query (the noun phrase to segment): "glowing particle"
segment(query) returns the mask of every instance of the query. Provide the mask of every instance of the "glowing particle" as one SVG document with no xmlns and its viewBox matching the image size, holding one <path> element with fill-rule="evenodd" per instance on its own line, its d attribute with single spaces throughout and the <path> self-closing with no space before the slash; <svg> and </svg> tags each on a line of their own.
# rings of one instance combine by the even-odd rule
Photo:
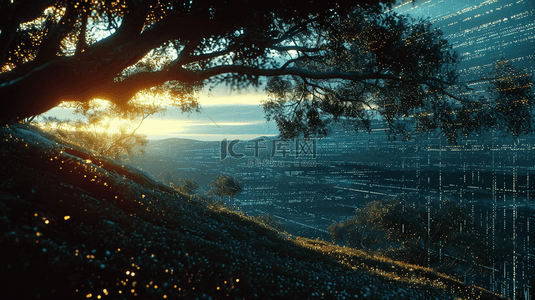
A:
<svg viewBox="0 0 535 300">
<path fill-rule="evenodd" d="M 93 162 L 89 159 L 86 159 L 86 163 L 88 163 L 88 164 Z"/>
<path fill-rule="evenodd" d="M 49 220 L 45 220 L 45 224 L 49 224 Z"/>
<path fill-rule="evenodd" d="M 239 282 L 239 279 L 236 279 L 236 282 Z"/>
<path fill-rule="evenodd" d="M 69 220 L 70 218 L 70 216 L 66 215 L 65 217 L 64 215 L 64 220 Z"/>
<path fill-rule="evenodd" d="M 91 298 L 92 296 L 92 294 L 90 293 L 86 295 L 86 298 Z"/>
<path fill-rule="evenodd" d="M 130 271 L 126 271 L 126 275 L 130 275 Z"/>
<path fill-rule="evenodd" d="M 103 289 L 103 291 L 104 295 L 108 295 L 108 293 L 107 289 Z"/>
</svg>

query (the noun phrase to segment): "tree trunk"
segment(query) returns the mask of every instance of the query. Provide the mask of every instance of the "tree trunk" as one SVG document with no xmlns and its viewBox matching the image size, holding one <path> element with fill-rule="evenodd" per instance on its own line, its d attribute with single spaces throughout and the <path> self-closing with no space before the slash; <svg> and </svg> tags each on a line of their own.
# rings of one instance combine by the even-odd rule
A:
<svg viewBox="0 0 535 300">
<path fill-rule="evenodd" d="M 62 95 L 66 94 L 66 90 L 73 84 L 73 73 L 67 68 L 65 68 L 65 63 L 52 62 L 32 71 L 30 74 L 0 85 L 0 91 L 2 106 L 0 113 L 0 120 L 1 124 L 6 124 L 13 123 L 38 114 L 45 112 L 59 104 Z"/>
</svg>

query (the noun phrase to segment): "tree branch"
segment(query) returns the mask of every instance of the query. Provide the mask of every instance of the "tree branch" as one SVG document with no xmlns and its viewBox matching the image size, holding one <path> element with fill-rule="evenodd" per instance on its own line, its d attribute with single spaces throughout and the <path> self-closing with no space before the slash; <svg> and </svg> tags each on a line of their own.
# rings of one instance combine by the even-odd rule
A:
<svg viewBox="0 0 535 300">
<path fill-rule="evenodd" d="M 73 4 L 67 4 L 67 6 L 64 14 L 57 24 L 51 28 L 47 35 L 43 39 L 36 56 L 34 62 L 41 62 L 50 60 L 55 57 L 60 49 L 61 42 L 64 38 L 74 27 L 77 21 L 77 18 Z"/>
<path fill-rule="evenodd" d="M 301 56 L 297 58 L 286 61 L 282 67 L 279 68 L 282 69 L 286 69 L 290 64 L 302 61 L 313 60 L 317 60 L 322 58 L 319 56 L 312 56 L 304 55 L 306 56 Z"/>
<path fill-rule="evenodd" d="M 104 94 L 116 97 L 120 94 L 133 96 L 138 90 L 160 85 L 168 81 L 176 80 L 190 83 L 203 81 L 218 75 L 229 74 L 235 74 L 264 77 L 269 77 L 287 75 L 292 75 L 306 79 L 321 80 L 338 79 L 354 81 L 358 81 L 364 83 L 369 80 L 392 80 L 402 82 L 406 80 L 396 76 L 385 74 L 335 71 L 313 71 L 291 67 L 272 69 L 260 69 L 255 67 L 232 65 L 222 65 L 200 71 L 194 71 L 188 70 L 178 65 L 176 65 L 164 71 L 148 73 L 141 73 L 130 76 L 121 81 L 109 85 Z M 442 90 L 448 96 L 459 101 L 464 101 L 464 100 L 452 94 Z M 128 101 L 124 95 L 118 103 Z M 421 84 L 426 84 L 425 79 Z"/>
<path fill-rule="evenodd" d="M 280 43 L 296 35 L 301 32 L 303 32 L 306 30 L 306 26 L 311 23 L 312 23 L 312 20 L 308 20 L 300 24 L 298 24 L 294 26 L 287 31 L 280 37 L 276 39 L 272 40 L 273 45 Z"/>
<path fill-rule="evenodd" d="M 301 46 L 271 46 L 267 48 L 269 48 L 280 52 L 296 51 L 305 53 L 318 52 L 325 49 L 318 47 L 312 48 Z"/>
<path fill-rule="evenodd" d="M 227 65 L 221 65 L 197 73 L 199 80 L 204 80 L 217 75 L 233 73 L 254 76 L 260 76 L 269 77 L 285 75 L 292 75 L 304 78 L 313 79 L 333 79 L 356 80 L 363 80 L 380 79 L 402 81 L 400 77 L 385 74 L 352 72 L 332 71 L 323 72 L 321 71 L 312 71 L 299 68 L 295 68 L 261 69 L 249 66 Z"/>
<path fill-rule="evenodd" d="M 88 16 L 83 15 L 85 16 L 82 16 L 82 22 L 80 32 L 78 36 L 78 43 L 77 41 L 75 56 L 78 56 L 85 51 L 87 46 L 86 37 L 86 30 L 87 28 Z"/>
</svg>

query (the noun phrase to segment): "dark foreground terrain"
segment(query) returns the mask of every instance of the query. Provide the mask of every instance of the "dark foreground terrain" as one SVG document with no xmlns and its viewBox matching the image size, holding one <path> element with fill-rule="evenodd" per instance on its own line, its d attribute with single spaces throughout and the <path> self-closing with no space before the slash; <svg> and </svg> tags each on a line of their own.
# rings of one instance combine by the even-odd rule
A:
<svg viewBox="0 0 535 300">
<path fill-rule="evenodd" d="M 295 237 L 272 229 L 264 224 L 228 209 L 219 203 L 179 193 L 155 181 L 140 171 L 91 154 L 83 149 L 65 144 L 46 134 L 26 126 L 19 125 L 0 128 L 0 273 L 0 299 L 79 299 L 124 299 L 136 297 L 142 299 L 225 299 L 502 299 L 477 287 L 468 287 L 457 281 L 429 270 L 392 261 L 347 248 L 338 247 L 326 242 Z"/>
</svg>

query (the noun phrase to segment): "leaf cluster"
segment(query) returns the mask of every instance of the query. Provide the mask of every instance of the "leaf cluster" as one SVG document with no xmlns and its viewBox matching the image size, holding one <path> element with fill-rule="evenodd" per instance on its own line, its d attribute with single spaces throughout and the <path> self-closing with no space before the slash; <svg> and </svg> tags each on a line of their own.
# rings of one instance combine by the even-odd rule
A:
<svg viewBox="0 0 535 300">
<path fill-rule="evenodd" d="M 493 263 L 498 263 L 504 259 L 503 252 L 499 256 L 494 247 L 499 243 L 500 238 L 486 235 L 485 228 L 479 228 L 467 207 L 454 201 L 410 202 L 399 199 L 387 199 L 370 202 L 355 211 L 355 216 L 341 223 L 335 223 L 328 228 L 333 242 L 345 244 L 352 247 L 378 252 L 388 257 L 408 263 L 428 266 L 428 259 L 431 266 L 442 272 L 457 276 L 462 276 L 475 270 L 486 272 L 492 267 Z"/>
<path fill-rule="evenodd" d="M 220 197 L 227 196 L 231 198 L 240 193 L 243 189 L 241 182 L 235 178 L 231 176 L 225 175 L 218 175 L 215 180 L 210 183 L 211 188 L 207 193 L 207 195 L 214 195 Z"/>
<path fill-rule="evenodd" d="M 436 116 L 430 116 L 430 106 L 448 102 L 448 93 L 446 89 L 456 81 L 457 55 L 444 38 L 441 31 L 434 29 L 429 21 L 415 19 L 393 13 L 370 15 L 366 11 L 358 10 L 343 19 L 330 31 L 321 57 L 312 58 L 304 56 L 302 60 L 296 63 L 299 67 L 316 72 L 338 72 L 346 74 L 353 72 L 357 74 L 353 77 L 328 79 L 320 78 L 316 80 L 299 76 L 280 78 L 270 78 L 265 89 L 269 97 L 263 104 L 268 118 L 276 121 L 284 137 L 291 137 L 301 134 L 325 135 L 333 122 L 341 122 L 351 126 L 357 130 L 368 130 L 372 120 L 385 120 L 390 128 L 392 136 L 402 135 L 407 139 L 410 135 L 405 121 L 409 118 L 417 119 L 418 127 L 416 131 L 425 131 L 437 128 L 440 123 Z"/>
<path fill-rule="evenodd" d="M 408 140 L 427 132 L 440 131 L 453 144 L 473 133 L 485 130 L 497 130 L 516 136 L 532 132 L 534 128 L 533 115 L 533 80 L 527 71 L 515 67 L 511 62 L 504 59 L 495 62 L 492 70 L 484 80 L 488 82 L 487 94 L 479 97 L 473 96 L 467 85 L 459 81 L 457 70 L 459 58 L 440 30 L 433 27 L 429 20 L 419 20 L 393 13 L 369 15 L 364 11 L 358 11 L 341 20 L 326 34 L 321 55 L 311 56 L 304 54 L 294 60 L 294 65 L 313 73 L 324 72 L 328 73 L 339 72 L 339 76 L 313 78 L 299 74 L 269 78 L 265 88 L 268 98 L 262 104 L 268 120 L 275 121 L 283 137 L 288 138 L 299 136 L 326 136 L 336 122 L 358 131 L 369 131 L 372 122 L 385 122 L 389 129 L 389 138 Z"/>
</svg>

